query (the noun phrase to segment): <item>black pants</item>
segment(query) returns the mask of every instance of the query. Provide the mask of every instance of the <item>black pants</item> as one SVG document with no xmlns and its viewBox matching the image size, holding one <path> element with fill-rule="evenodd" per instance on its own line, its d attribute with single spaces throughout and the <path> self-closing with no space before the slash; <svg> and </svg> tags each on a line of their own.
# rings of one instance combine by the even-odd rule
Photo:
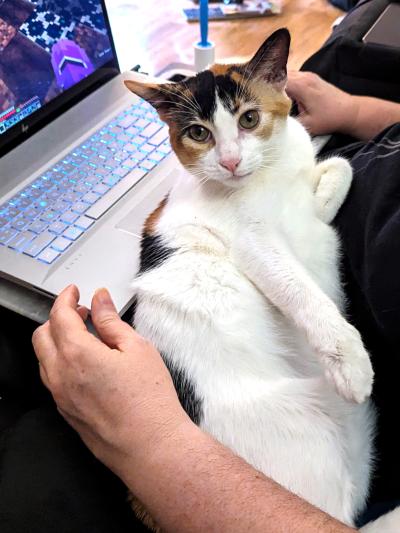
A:
<svg viewBox="0 0 400 533">
<path fill-rule="evenodd" d="M 81 441 L 79 437 L 65 422 L 57 411 L 51 397 L 40 382 L 37 362 L 31 346 L 31 335 L 36 325 L 25 319 L 0 308 L 1 335 L 0 339 L 0 533 L 130 533 L 136 531 L 148 531 L 135 518 L 127 502 L 127 490 L 119 480 L 93 457 Z"/>
</svg>

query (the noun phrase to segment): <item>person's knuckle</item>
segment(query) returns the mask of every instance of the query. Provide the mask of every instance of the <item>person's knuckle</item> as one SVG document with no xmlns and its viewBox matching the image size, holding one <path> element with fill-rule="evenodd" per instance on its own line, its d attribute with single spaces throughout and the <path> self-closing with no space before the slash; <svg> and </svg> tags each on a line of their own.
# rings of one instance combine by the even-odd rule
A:
<svg viewBox="0 0 400 533">
<path fill-rule="evenodd" d="M 41 337 L 44 331 L 44 326 L 42 325 L 35 329 L 32 335 L 32 342 L 34 346 L 37 344 Z"/>
</svg>

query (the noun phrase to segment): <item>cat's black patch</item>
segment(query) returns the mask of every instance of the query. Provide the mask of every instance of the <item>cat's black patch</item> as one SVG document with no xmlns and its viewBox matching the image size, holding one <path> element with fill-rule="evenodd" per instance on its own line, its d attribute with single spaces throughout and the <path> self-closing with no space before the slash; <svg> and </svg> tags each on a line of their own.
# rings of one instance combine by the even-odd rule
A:
<svg viewBox="0 0 400 533">
<path fill-rule="evenodd" d="M 216 82 L 217 92 L 220 99 L 223 105 L 226 109 L 234 114 L 236 105 L 235 104 L 236 97 L 239 92 L 239 87 L 235 80 L 233 80 L 230 76 L 226 75 L 219 75 L 215 77 Z"/>
<path fill-rule="evenodd" d="M 161 237 L 158 235 L 144 233 L 141 242 L 140 265 L 139 275 L 140 274 L 155 268 L 159 266 L 174 253 L 175 249 L 166 246 Z"/>
<path fill-rule="evenodd" d="M 162 353 L 163 359 L 170 373 L 180 402 L 183 408 L 194 423 L 199 425 L 202 419 L 203 412 L 201 399 L 196 394 L 194 384 L 189 379 L 186 373 L 183 369 L 177 367 Z"/>
<path fill-rule="evenodd" d="M 199 74 L 191 79 L 187 85 L 193 94 L 194 96 L 193 101 L 194 105 L 198 105 L 200 109 L 199 112 L 199 117 L 204 120 L 211 120 L 216 108 L 216 100 L 215 96 L 216 86 L 215 75 L 210 71 L 199 72 Z"/>
</svg>

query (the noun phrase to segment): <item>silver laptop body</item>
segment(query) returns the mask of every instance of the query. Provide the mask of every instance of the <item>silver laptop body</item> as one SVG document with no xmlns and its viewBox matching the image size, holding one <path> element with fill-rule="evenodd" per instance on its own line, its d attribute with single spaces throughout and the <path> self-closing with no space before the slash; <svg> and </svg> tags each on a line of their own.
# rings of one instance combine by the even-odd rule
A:
<svg viewBox="0 0 400 533">
<path fill-rule="evenodd" d="M 94 204 L 89 206 L 87 213 L 93 213 L 94 224 L 50 264 L 4 245 L 0 245 L 0 276 L 54 298 L 67 285 L 73 283 L 79 287 L 82 305 L 89 306 L 94 290 L 99 287 L 108 287 L 121 314 L 127 308 L 133 296 L 130 284 L 138 268 L 141 228 L 146 217 L 158 204 L 168 191 L 181 170 L 174 155 L 170 153 L 151 170 L 138 172 L 138 168 L 133 168 L 111 189 Z M 36 179 L 42 176 L 75 147 L 79 146 L 122 111 L 139 102 L 138 98 L 129 93 L 122 82 L 125 77 L 133 77 L 133 72 L 116 75 L 30 136 L 30 116 L 11 127 L 19 130 L 21 142 L 14 141 L 15 146 L 0 158 L 0 204 L 4 204 Z M 111 33 L 107 22 L 107 30 L 112 43 Z M 2 138 L 0 134 L 0 150 Z"/>
</svg>

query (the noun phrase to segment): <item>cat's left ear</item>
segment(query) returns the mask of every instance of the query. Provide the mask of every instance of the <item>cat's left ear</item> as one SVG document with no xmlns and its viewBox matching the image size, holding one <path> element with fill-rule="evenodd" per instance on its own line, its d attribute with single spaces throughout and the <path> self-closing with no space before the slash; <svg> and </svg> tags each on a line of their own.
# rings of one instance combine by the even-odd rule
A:
<svg viewBox="0 0 400 533">
<path fill-rule="evenodd" d="M 172 83 L 159 84 L 152 82 L 145 82 L 134 80 L 125 80 L 124 83 L 127 88 L 135 94 L 148 102 L 159 112 L 160 116 L 164 115 L 171 106 L 172 104 L 169 98 L 171 91 Z"/>
<path fill-rule="evenodd" d="M 250 77 L 258 78 L 273 85 L 279 90 L 283 90 L 286 84 L 287 78 L 287 63 L 290 45 L 290 32 L 285 28 L 281 28 L 273 33 L 261 46 L 251 60 L 247 63 L 245 73 Z"/>
</svg>

